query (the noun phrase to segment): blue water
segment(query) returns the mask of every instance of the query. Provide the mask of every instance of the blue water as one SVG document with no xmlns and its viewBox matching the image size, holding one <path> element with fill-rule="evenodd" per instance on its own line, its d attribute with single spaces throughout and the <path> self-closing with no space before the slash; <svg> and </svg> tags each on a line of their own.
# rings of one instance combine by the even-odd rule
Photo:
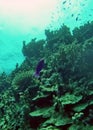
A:
<svg viewBox="0 0 93 130">
<path fill-rule="evenodd" d="M 24 55 L 23 57 L 21 50 L 22 48 L 22 41 L 25 40 L 28 42 L 33 38 L 35 38 L 40 39 L 45 38 L 44 31 L 46 29 L 51 29 L 49 30 L 58 29 L 63 23 L 70 27 L 71 30 L 75 27 L 82 25 L 88 21 L 92 21 L 93 19 L 93 0 L 66 0 L 65 4 L 63 4 L 65 0 L 38 0 L 38 4 L 36 0 L 35 0 L 33 4 L 33 0 L 24 0 L 24 4 L 22 0 L 18 1 L 20 0 L 11 1 L 13 0 L 1 0 L 0 3 L 0 72 L 1 74 L 4 70 L 6 73 L 10 73 L 15 67 L 16 63 L 17 63 L 21 64 L 24 59 Z"/>
</svg>

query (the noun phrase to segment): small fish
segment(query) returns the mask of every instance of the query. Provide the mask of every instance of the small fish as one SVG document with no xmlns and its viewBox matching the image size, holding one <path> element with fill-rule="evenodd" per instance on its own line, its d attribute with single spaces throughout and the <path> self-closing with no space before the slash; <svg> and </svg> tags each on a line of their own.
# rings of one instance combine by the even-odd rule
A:
<svg viewBox="0 0 93 130">
<path fill-rule="evenodd" d="M 40 73 L 44 66 L 44 59 L 41 59 L 38 63 L 36 68 L 34 76 L 38 78 L 40 75 Z"/>
<path fill-rule="evenodd" d="M 74 15 L 75 14 L 70 15 L 73 17 Z"/>
<path fill-rule="evenodd" d="M 78 21 L 78 17 L 76 17 L 76 21 Z"/>
<path fill-rule="evenodd" d="M 63 4 L 67 3 L 65 2 L 67 1 L 63 1 Z"/>
<path fill-rule="evenodd" d="M 66 8 L 63 8 L 63 10 L 66 10 Z"/>
<path fill-rule="evenodd" d="M 89 16 L 92 16 L 90 13 Z"/>
</svg>

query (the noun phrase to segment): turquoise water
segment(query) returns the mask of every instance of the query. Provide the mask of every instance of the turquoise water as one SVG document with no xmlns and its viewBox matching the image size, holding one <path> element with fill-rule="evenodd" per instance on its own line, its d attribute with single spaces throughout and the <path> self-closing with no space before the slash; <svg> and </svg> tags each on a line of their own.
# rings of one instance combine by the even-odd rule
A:
<svg viewBox="0 0 93 130">
<path fill-rule="evenodd" d="M 24 56 L 23 56 L 21 51 L 22 47 L 22 41 L 25 40 L 28 42 L 32 40 L 30 39 L 37 37 L 35 38 L 40 39 L 45 38 L 44 31 L 46 29 L 54 30 L 59 28 L 63 23 L 70 27 L 71 31 L 74 27 L 82 25 L 88 21 L 92 21 L 93 19 L 93 0 L 45 0 L 23 0 L 25 1 L 21 0 L 1 0 L 0 3 L 0 73 L 4 71 L 7 73 L 11 72 L 15 67 L 16 63 L 22 63 L 23 59 L 24 61 Z"/>
</svg>

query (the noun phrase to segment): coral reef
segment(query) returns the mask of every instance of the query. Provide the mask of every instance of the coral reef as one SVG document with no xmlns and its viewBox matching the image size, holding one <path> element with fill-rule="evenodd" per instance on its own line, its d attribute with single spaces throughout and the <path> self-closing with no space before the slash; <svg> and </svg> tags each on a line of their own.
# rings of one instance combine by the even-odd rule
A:
<svg viewBox="0 0 93 130">
<path fill-rule="evenodd" d="M 55 31 L 45 30 L 46 40 L 37 41 L 36 38 L 27 44 L 23 40 L 23 46 L 22 51 L 25 58 L 24 62 L 20 66 L 16 65 L 16 68 L 9 76 L 4 73 L 0 75 L 0 129 L 5 130 L 92 130 L 93 128 L 93 40 L 92 33 L 93 33 L 92 29 L 93 22 L 88 23 L 81 27 L 73 30 L 73 34 L 70 33 L 70 29 L 64 24 L 60 29 Z M 44 58 L 45 62 L 44 68 L 40 71 L 40 75 L 38 78 L 34 76 L 36 66 L 38 62 L 41 58 Z"/>
</svg>

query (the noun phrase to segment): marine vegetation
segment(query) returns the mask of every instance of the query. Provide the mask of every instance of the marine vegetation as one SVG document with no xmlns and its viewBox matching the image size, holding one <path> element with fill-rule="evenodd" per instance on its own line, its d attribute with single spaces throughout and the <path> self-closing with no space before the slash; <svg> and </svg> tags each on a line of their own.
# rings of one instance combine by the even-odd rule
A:
<svg viewBox="0 0 93 130">
<path fill-rule="evenodd" d="M 55 31 L 45 30 L 46 39 L 37 41 L 36 38 L 31 40 L 27 45 L 25 41 L 23 41 L 23 45 L 22 52 L 25 57 L 25 59 L 21 65 L 16 67 L 11 74 L 7 75 L 4 73 L 0 75 L 0 129 L 3 130 L 93 130 L 93 37 L 92 32 L 93 34 L 93 28 L 90 28 L 93 26 L 93 22 L 89 23 L 89 22 L 79 28 L 75 28 L 71 35 L 70 29 L 64 24 L 60 29 Z M 37 74 L 38 78 L 34 75 Z"/>
</svg>

